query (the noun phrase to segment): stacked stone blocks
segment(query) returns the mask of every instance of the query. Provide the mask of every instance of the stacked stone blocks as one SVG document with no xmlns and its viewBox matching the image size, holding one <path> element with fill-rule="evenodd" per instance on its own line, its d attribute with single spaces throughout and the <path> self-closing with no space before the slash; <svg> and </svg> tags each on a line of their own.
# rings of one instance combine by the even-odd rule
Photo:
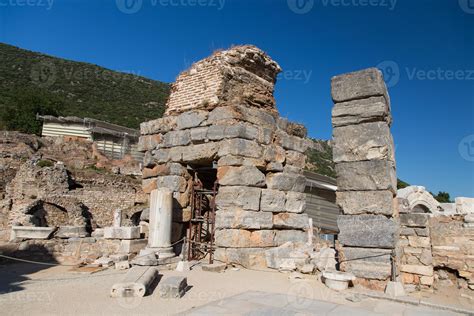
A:
<svg viewBox="0 0 474 316">
<path fill-rule="evenodd" d="M 333 152 L 338 185 L 337 202 L 342 210 L 342 215 L 338 217 L 341 269 L 352 272 L 359 279 L 371 280 L 386 281 L 391 277 L 391 256 L 399 237 L 399 226 L 394 198 L 396 194 L 397 182 L 393 139 L 390 130 L 391 121 L 390 101 L 382 75 L 379 70 L 372 68 L 332 78 L 332 97 L 335 104 L 332 112 L 333 134 L 334 143 Z"/>
<path fill-rule="evenodd" d="M 218 53 L 196 64 L 177 79 L 168 102 L 166 114 L 163 118 L 141 124 L 140 148 L 145 154 L 143 177 L 143 187 L 148 192 L 158 187 L 166 187 L 172 190 L 175 197 L 174 222 L 186 223 L 191 218 L 190 193 L 193 181 L 187 166 L 204 166 L 217 165 L 217 177 L 219 189 L 216 199 L 217 208 L 215 242 L 217 247 L 216 256 L 219 260 L 239 263 L 245 266 L 266 266 L 264 250 L 281 245 L 288 241 L 307 242 L 308 217 L 304 213 L 306 180 L 302 172 L 306 160 L 305 152 L 307 148 L 306 128 L 278 116 L 273 97 L 273 89 L 280 67 L 260 50 L 251 46 L 240 46 Z M 206 91 L 196 92 L 192 82 L 206 79 Z"/>
<path fill-rule="evenodd" d="M 400 208 L 400 210 L 404 212 L 400 214 L 400 239 L 399 243 L 402 253 L 400 270 L 403 283 L 415 285 L 418 289 L 426 289 L 431 287 L 434 281 L 433 272 L 433 259 L 431 247 L 430 228 L 430 214 L 426 213 L 406 212 Z"/>
</svg>

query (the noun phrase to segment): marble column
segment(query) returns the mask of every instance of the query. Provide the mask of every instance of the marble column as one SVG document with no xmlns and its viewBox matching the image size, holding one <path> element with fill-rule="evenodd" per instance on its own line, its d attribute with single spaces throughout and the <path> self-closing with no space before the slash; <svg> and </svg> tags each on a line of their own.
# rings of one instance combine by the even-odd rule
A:
<svg viewBox="0 0 474 316">
<path fill-rule="evenodd" d="M 175 255 L 171 243 L 171 235 L 173 200 L 172 192 L 168 189 L 164 188 L 160 188 L 160 189 L 152 191 L 150 197 L 150 209 L 149 230 L 148 247 L 157 251 L 158 257 L 160 259 L 174 257 Z"/>
</svg>

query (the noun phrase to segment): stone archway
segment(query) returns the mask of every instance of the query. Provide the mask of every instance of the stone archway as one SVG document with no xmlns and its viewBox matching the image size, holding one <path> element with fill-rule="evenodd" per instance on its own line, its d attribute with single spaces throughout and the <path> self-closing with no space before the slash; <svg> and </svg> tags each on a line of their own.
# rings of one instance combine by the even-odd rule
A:
<svg viewBox="0 0 474 316">
<path fill-rule="evenodd" d="M 420 213 L 424 212 L 425 213 L 435 213 L 441 210 L 441 205 L 424 187 L 420 186 L 410 186 L 405 188 L 404 188 L 397 191 L 397 198 L 406 200 L 406 206 L 408 207 L 408 211 L 413 212 Z"/>
</svg>

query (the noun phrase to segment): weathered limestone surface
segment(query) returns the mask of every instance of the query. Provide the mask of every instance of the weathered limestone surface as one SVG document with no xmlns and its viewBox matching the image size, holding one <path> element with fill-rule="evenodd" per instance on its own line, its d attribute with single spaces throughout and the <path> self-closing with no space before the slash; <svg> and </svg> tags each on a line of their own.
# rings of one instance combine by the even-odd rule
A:
<svg viewBox="0 0 474 316">
<path fill-rule="evenodd" d="M 344 257 L 344 261 L 342 264 L 345 269 L 349 270 L 357 277 L 382 280 L 385 280 L 391 276 L 391 261 L 390 257 L 393 250 L 387 249 L 360 248 L 344 247 L 342 252 Z"/>
<path fill-rule="evenodd" d="M 360 99 L 370 98 L 376 96 L 383 96 L 389 104 L 389 98 L 383 76 L 381 71 L 375 68 L 370 68 L 363 70 L 333 77 L 331 81 L 331 92 L 334 103 L 342 102 Z"/>
<path fill-rule="evenodd" d="M 332 122 L 334 127 L 339 127 L 343 126 L 360 124 L 368 122 L 372 122 L 376 121 L 385 122 L 390 125 L 391 121 L 390 109 L 384 97 L 370 97 L 370 98 L 355 100 L 346 102 L 336 103 L 332 112 Z"/>
<path fill-rule="evenodd" d="M 340 230 L 339 241 L 343 244 L 347 246 L 370 248 L 395 248 L 399 233 L 399 224 L 396 220 L 380 215 L 358 215 L 350 216 L 347 215 L 338 217 L 338 226 Z"/>
<path fill-rule="evenodd" d="M 262 192 L 261 188 L 251 188 L 241 186 L 243 187 L 220 187 L 218 194 L 216 198 L 216 204 L 219 209 L 232 208 L 241 208 L 247 210 L 260 211 L 260 200 Z"/>
<path fill-rule="evenodd" d="M 271 229 L 273 226 L 273 218 L 272 213 L 264 212 L 257 212 L 247 211 L 240 209 L 227 209 L 225 210 L 221 210 L 216 213 L 216 228 L 219 229 L 225 228 L 236 229 Z"/>
<path fill-rule="evenodd" d="M 338 191 L 336 194 L 339 205 L 346 215 L 373 214 L 377 215 L 379 214 L 391 216 L 394 211 L 393 192 L 385 190 L 387 191 Z"/>
<path fill-rule="evenodd" d="M 398 260 L 393 263 L 390 259 L 392 249 L 396 249 L 400 231 L 397 202 L 394 198 L 397 188 L 397 182 L 393 139 L 390 131 L 391 119 L 389 98 L 382 74 L 378 69 L 372 68 L 333 77 L 331 84 L 332 97 L 335 104 L 332 113 L 334 145 L 333 152 L 338 189 L 336 199 L 344 214 L 338 217 L 340 252 L 341 257 L 349 261 L 342 261 L 341 267 L 344 271 L 351 272 L 359 278 L 359 284 L 372 284 L 372 279 L 379 288 L 390 279 L 393 264 L 397 264 Z"/>
<path fill-rule="evenodd" d="M 141 297 L 145 296 L 148 291 L 150 287 L 158 276 L 158 269 L 151 267 L 139 267 L 135 266 L 128 271 L 121 283 L 113 284 L 111 291 L 111 297 Z"/>
<path fill-rule="evenodd" d="M 188 286 L 187 282 L 187 278 L 182 276 L 171 276 L 160 282 L 159 287 L 159 291 L 160 297 L 165 298 L 179 298 L 183 297 L 185 293 Z"/>
<path fill-rule="evenodd" d="M 334 143 L 333 148 L 333 156 L 334 162 L 345 162 L 371 160 L 382 160 L 395 161 L 393 141 L 389 126 L 384 122 L 375 122 L 373 123 L 368 123 L 338 127 L 333 130 Z"/>
<path fill-rule="evenodd" d="M 134 239 L 139 239 L 140 237 L 140 228 L 137 226 L 133 227 L 105 227 L 104 232 L 104 238 L 109 239 L 123 239 L 127 240 Z"/>
<path fill-rule="evenodd" d="M 394 193 L 396 192 L 397 186 L 396 185 L 397 181 L 395 169 L 393 162 L 381 160 L 372 160 L 368 161 L 348 162 L 336 164 L 335 168 L 337 173 L 338 190 L 345 191 L 365 191 L 388 190 Z"/>
</svg>

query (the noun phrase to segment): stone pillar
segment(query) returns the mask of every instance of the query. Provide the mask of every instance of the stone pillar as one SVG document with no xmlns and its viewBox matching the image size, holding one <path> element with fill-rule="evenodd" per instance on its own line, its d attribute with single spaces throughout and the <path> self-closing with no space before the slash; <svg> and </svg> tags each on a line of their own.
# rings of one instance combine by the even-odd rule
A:
<svg viewBox="0 0 474 316">
<path fill-rule="evenodd" d="M 338 189 L 337 202 L 343 211 L 338 219 L 341 269 L 353 273 L 363 285 L 382 290 L 391 276 L 391 256 L 395 249 L 399 236 L 399 224 L 397 210 L 394 204 L 397 186 L 393 140 L 390 130 L 391 121 L 390 102 L 382 74 L 378 69 L 372 68 L 356 72 L 342 75 L 332 78 L 332 97 L 335 104 L 332 112 L 333 134 L 333 156 L 336 167 Z"/>
<path fill-rule="evenodd" d="M 171 229 L 173 205 L 173 201 L 172 192 L 169 190 L 164 188 L 151 191 L 150 204 L 149 235 L 148 244 L 148 248 L 157 249 L 159 259 L 174 257 L 175 255 L 171 246 Z"/>
<path fill-rule="evenodd" d="M 118 209 L 117 208 L 114 212 L 113 223 L 113 227 L 121 227 L 122 223 L 122 210 Z"/>
</svg>

